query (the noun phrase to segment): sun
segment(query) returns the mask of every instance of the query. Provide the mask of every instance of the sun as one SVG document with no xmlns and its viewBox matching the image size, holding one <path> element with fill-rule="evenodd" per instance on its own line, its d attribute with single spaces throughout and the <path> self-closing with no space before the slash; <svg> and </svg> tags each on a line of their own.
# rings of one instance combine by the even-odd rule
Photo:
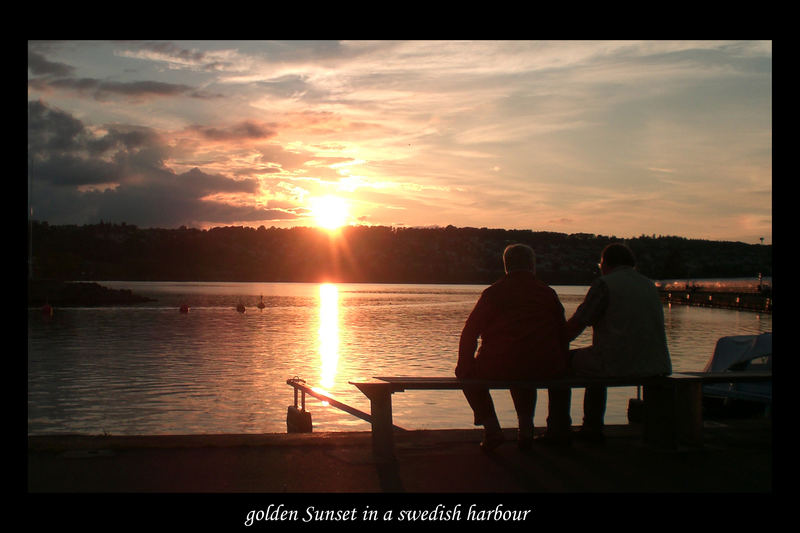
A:
<svg viewBox="0 0 800 533">
<path fill-rule="evenodd" d="M 343 198 L 330 195 L 316 198 L 310 200 L 311 213 L 314 218 L 316 226 L 329 230 L 335 230 L 346 224 L 349 216 L 349 212 L 347 204 Z"/>
</svg>

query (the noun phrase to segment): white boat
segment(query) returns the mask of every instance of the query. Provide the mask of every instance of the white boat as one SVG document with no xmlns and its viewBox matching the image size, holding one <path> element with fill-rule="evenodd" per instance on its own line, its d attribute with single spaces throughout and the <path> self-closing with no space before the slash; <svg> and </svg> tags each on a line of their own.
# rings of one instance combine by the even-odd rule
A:
<svg viewBox="0 0 800 533">
<path fill-rule="evenodd" d="M 703 372 L 748 371 L 771 371 L 772 353 L 772 332 L 755 335 L 746 335 L 722 337 L 717 342 L 714 353 Z M 709 384 L 703 386 L 704 406 L 710 414 L 748 415 L 768 412 L 772 403 L 772 386 L 771 382 L 727 384 Z"/>
</svg>

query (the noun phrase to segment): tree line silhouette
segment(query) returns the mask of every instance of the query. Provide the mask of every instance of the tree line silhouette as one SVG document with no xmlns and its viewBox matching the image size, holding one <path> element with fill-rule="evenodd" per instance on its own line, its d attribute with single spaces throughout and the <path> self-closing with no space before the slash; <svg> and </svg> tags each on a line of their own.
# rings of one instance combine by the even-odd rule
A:
<svg viewBox="0 0 800 533">
<path fill-rule="evenodd" d="M 623 240 L 612 236 L 466 227 L 402 228 L 378 226 L 350 226 L 333 235 L 322 229 L 303 227 L 290 228 L 226 226 L 205 230 L 183 227 L 175 229 L 140 228 L 127 224 L 55 225 L 34 221 L 29 224 L 29 278 L 37 280 L 219 281 L 352 282 L 397 283 L 492 283 L 503 274 L 501 252 L 510 243 L 530 244 L 537 253 L 537 274 L 548 284 L 588 284 L 598 275 L 597 264 L 600 252 L 607 243 Z M 639 271 L 653 279 L 747 277 L 772 276 L 772 245 L 642 235 L 625 241 L 637 255 Z"/>
</svg>

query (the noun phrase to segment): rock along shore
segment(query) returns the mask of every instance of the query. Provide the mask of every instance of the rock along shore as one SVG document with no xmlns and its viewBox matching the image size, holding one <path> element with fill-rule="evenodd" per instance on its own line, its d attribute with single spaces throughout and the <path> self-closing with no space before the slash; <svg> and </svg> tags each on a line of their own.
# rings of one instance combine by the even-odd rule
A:
<svg viewBox="0 0 800 533">
<path fill-rule="evenodd" d="M 153 299 L 133 294 L 131 290 L 125 289 L 111 289 L 94 282 L 69 282 L 53 280 L 28 280 L 28 307 L 38 307 L 47 304 L 58 307 L 94 306 L 115 305 L 129 305 L 154 301 Z"/>
</svg>

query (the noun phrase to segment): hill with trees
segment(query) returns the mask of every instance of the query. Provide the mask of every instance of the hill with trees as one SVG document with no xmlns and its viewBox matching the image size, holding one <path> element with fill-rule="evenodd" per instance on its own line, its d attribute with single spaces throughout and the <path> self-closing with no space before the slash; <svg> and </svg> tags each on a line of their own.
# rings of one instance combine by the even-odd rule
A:
<svg viewBox="0 0 800 533">
<path fill-rule="evenodd" d="M 537 256 L 537 273 L 549 284 L 588 284 L 596 277 L 599 255 L 604 245 L 622 240 L 612 236 L 464 227 L 404 228 L 373 226 L 343 227 L 337 236 L 316 228 L 217 227 L 206 230 L 182 227 L 175 229 L 146 229 L 127 224 L 53 225 L 41 221 L 29 224 L 29 278 L 57 280 L 232 281 L 427 283 L 491 283 L 503 274 L 501 255 L 506 244 L 523 243 L 533 246 Z M 691 239 L 672 236 L 643 236 L 624 240 L 636 254 L 640 271 L 652 279 L 772 276 L 772 246 Z"/>
</svg>

